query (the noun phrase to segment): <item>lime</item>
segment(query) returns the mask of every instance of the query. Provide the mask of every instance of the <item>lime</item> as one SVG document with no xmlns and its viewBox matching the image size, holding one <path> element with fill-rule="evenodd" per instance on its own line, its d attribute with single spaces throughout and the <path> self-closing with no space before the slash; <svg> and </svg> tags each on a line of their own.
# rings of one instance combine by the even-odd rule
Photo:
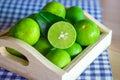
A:
<svg viewBox="0 0 120 80">
<path fill-rule="evenodd" d="M 57 66 L 61 68 L 62 68 L 69 64 L 71 61 L 70 55 L 64 50 L 60 49 L 56 49 L 54 50 L 53 50 L 46 55 L 46 58 L 56 65 Z"/>
<path fill-rule="evenodd" d="M 19 52 L 11 48 L 6 47 L 6 49 L 9 53 L 13 55 L 21 58 L 26 59 L 26 57 Z"/>
<path fill-rule="evenodd" d="M 75 57 L 77 55 L 82 51 L 82 47 L 80 46 L 81 45 L 75 42 L 72 46 L 64 50 L 66 51 L 70 54 L 71 58 Z"/>
<path fill-rule="evenodd" d="M 15 37 L 24 41 L 31 45 L 35 44 L 38 40 L 40 36 L 40 29 L 38 25 L 33 19 L 29 18 L 25 18 L 23 19 L 22 19 L 19 21 L 12 27 L 11 28 L 9 32 L 9 34 L 13 36 L 14 37 Z"/>
<path fill-rule="evenodd" d="M 48 40 L 52 46 L 56 48 L 63 49 L 68 48 L 73 45 L 76 39 L 76 31 L 74 27 L 72 27 L 74 26 L 69 23 L 64 21 L 60 21 L 55 23 L 49 28 L 48 33 Z"/>
<path fill-rule="evenodd" d="M 67 19 L 73 24 L 81 20 L 85 19 L 84 13 L 82 9 L 80 7 L 76 6 L 71 6 L 73 7 L 68 8 L 66 12 L 66 19 Z"/>
<path fill-rule="evenodd" d="M 75 24 L 75 26 L 77 34 L 77 39 L 76 39 L 79 44 L 80 42 L 80 45 L 85 46 L 87 46 L 94 43 L 96 40 L 97 42 L 98 37 L 99 39 L 100 34 L 100 30 L 96 24 L 90 20 L 83 20 Z"/>
<path fill-rule="evenodd" d="M 49 12 L 43 11 L 33 14 L 29 15 L 31 16 L 27 16 L 35 20 L 38 24 L 41 30 L 42 36 L 46 37 L 47 35 L 48 30 L 51 25 L 56 22 L 61 21 L 65 21 L 65 19 L 61 17 L 57 16 L 56 15 Z"/>
<path fill-rule="evenodd" d="M 48 40 L 47 39 L 42 37 L 42 39 L 41 37 L 38 41 L 33 47 L 38 50 L 38 51 L 44 55 L 49 52 L 52 48 L 52 47 Z"/>
<path fill-rule="evenodd" d="M 47 11 L 52 13 L 58 16 L 65 18 L 66 12 L 64 5 L 61 4 L 61 3 L 54 1 L 48 3 L 43 7 L 42 11 Z"/>
</svg>

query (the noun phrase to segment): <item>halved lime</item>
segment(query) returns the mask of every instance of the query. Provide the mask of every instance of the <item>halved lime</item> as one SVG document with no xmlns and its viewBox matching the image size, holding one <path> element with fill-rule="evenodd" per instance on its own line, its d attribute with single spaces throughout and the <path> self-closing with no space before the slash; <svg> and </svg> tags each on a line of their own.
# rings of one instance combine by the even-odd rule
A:
<svg viewBox="0 0 120 80">
<path fill-rule="evenodd" d="M 36 13 L 29 16 L 27 16 L 35 20 L 38 24 L 41 30 L 42 36 L 46 37 L 47 35 L 48 30 L 51 25 L 56 22 L 61 21 L 65 21 L 65 19 L 61 17 L 57 16 L 56 15 L 46 11 L 43 11 Z"/>
<path fill-rule="evenodd" d="M 49 28 L 48 33 L 48 39 L 51 45 L 56 48 L 63 49 L 68 48 L 73 45 L 76 39 L 76 31 L 73 26 L 69 23 L 64 21 L 60 21 L 55 23 Z"/>
</svg>

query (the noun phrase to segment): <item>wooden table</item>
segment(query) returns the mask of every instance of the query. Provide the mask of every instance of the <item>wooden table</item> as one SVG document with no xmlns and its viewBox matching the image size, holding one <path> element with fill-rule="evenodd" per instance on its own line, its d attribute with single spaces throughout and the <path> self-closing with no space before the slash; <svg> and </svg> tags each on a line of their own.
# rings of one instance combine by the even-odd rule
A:
<svg viewBox="0 0 120 80">
<path fill-rule="evenodd" d="M 113 73 L 114 80 L 120 80 L 120 3 L 119 5 L 120 1 L 120 0 L 101 0 L 101 5 L 103 8 L 103 24 L 105 24 L 105 25 L 113 30 L 113 34 L 112 43 L 110 47 L 109 48 L 109 56 L 112 69 L 112 73 Z"/>
</svg>

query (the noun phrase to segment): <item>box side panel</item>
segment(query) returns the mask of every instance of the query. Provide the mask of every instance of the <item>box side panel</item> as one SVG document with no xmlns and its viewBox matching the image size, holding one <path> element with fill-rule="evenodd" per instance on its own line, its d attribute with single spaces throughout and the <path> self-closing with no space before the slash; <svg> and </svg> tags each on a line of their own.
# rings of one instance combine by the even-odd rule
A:
<svg viewBox="0 0 120 80">
<path fill-rule="evenodd" d="M 59 68 L 54 65 L 43 56 L 37 51 L 30 46 L 29 46 L 26 44 L 20 41 L 13 38 L 3 37 L 5 38 L 0 38 L 0 49 L 1 48 L 1 46 L 4 47 L 10 47 L 14 49 L 19 51 L 20 52 L 25 56 L 27 57 L 29 64 L 25 66 L 26 65 L 21 65 L 20 62 L 17 62 L 21 60 L 10 59 L 15 57 L 11 57 L 11 56 L 6 54 L 4 50 L 5 49 L 1 49 L 0 50 L 0 66 L 9 70 L 16 73 L 21 75 L 29 79 L 38 80 L 61 80 L 61 76 L 65 73 L 65 71 Z"/>
<path fill-rule="evenodd" d="M 100 55 L 101 52 L 107 48 L 109 48 L 107 47 L 111 44 L 111 40 L 112 32 L 109 32 L 109 34 L 104 34 L 101 36 L 101 40 L 100 38 L 99 41 L 94 44 L 90 46 L 85 50 L 80 54 L 82 55 L 78 55 L 73 61 L 66 69 L 67 73 L 68 72 L 67 76 L 63 77 L 65 78 L 69 78 L 67 79 L 62 79 L 65 80 L 74 80 L 86 69 L 89 64 L 90 66 L 90 62 L 91 64 L 93 60 Z"/>
</svg>

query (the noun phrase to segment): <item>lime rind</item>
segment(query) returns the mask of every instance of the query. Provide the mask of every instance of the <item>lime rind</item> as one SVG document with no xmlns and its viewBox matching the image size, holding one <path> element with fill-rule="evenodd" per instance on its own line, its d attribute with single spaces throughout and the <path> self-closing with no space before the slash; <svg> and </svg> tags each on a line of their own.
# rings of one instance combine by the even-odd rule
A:
<svg viewBox="0 0 120 80">
<path fill-rule="evenodd" d="M 63 68 L 71 62 L 71 58 L 69 54 L 69 52 L 68 54 L 65 50 L 59 49 L 55 49 L 57 50 L 54 50 L 48 53 L 45 57 L 57 66 L 61 68 Z"/>
<path fill-rule="evenodd" d="M 98 40 L 96 39 L 98 39 L 100 35 L 100 31 L 97 25 L 93 22 L 89 20 L 83 20 L 75 24 L 76 32 L 77 32 L 77 36 L 76 40 L 80 45 L 85 46 L 89 46 L 89 45 L 94 43 L 94 42 Z"/>
<path fill-rule="evenodd" d="M 72 58 L 81 53 L 82 49 L 83 50 L 81 45 L 79 43 L 75 42 L 72 46 L 64 50 L 68 52 L 71 57 Z"/>
<path fill-rule="evenodd" d="M 48 3 L 43 7 L 42 11 L 47 11 L 56 15 L 60 17 L 65 18 L 66 12 L 64 5 L 63 6 L 60 2 L 54 1 Z"/>
<path fill-rule="evenodd" d="M 73 24 L 74 24 L 80 21 L 81 20 L 85 19 L 85 16 L 83 10 L 79 7 L 77 6 L 73 6 L 71 7 L 66 10 L 66 19 Z"/>
<path fill-rule="evenodd" d="M 20 39 L 31 45 L 34 45 L 38 40 L 40 36 L 40 29 L 38 25 L 33 19 L 29 18 L 24 18 L 19 21 L 12 27 L 11 28 L 9 31 L 10 36 L 12 36 L 16 38 Z"/>
<path fill-rule="evenodd" d="M 47 39 L 43 37 L 41 37 L 38 41 L 33 47 L 38 50 L 41 54 L 45 55 L 53 48 Z"/>
<path fill-rule="evenodd" d="M 56 15 L 46 11 L 40 11 L 40 12 L 33 14 L 27 17 L 34 19 L 38 24 L 41 30 L 41 32 L 42 36 L 46 37 L 47 35 L 48 30 L 51 25 L 56 22 L 61 21 L 65 21 L 65 19 Z"/>
</svg>

